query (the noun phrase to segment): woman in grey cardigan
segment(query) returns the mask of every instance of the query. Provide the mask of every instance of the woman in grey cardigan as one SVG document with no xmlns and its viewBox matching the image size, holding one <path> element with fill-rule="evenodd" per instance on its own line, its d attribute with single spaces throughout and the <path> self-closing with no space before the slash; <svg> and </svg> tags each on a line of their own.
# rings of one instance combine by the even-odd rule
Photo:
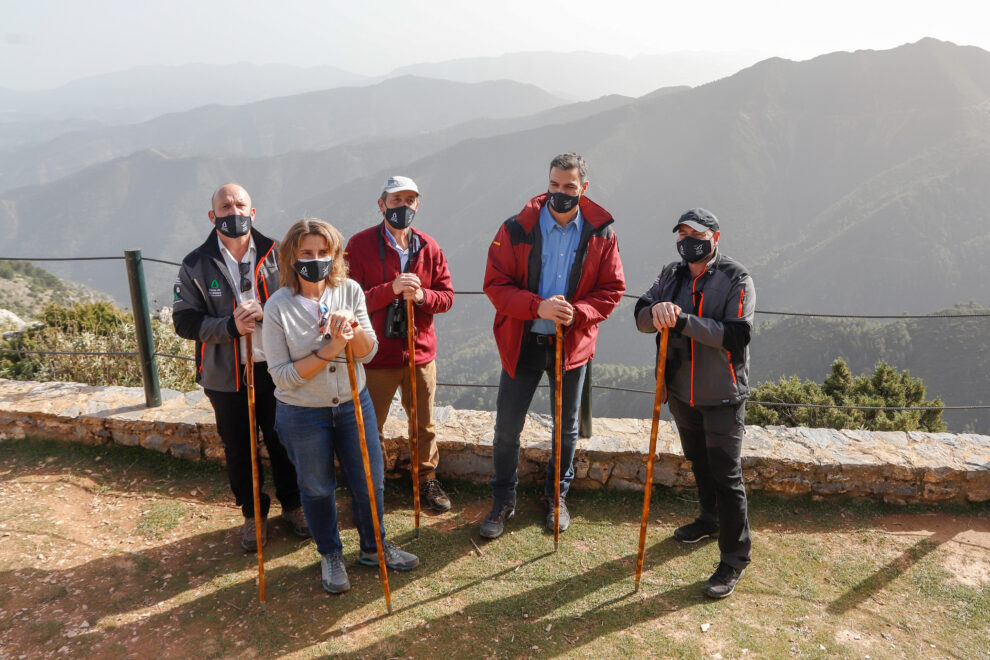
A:
<svg viewBox="0 0 990 660">
<path fill-rule="evenodd" d="M 315 218 L 296 221 L 279 246 L 278 260 L 283 279 L 281 288 L 270 297 L 264 309 L 263 339 L 270 373 L 276 386 L 276 428 L 296 469 L 304 513 L 320 553 L 323 588 L 331 593 L 342 593 L 350 588 L 342 553 L 335 498 L 336 479 L 334 460 L 336 456 L 352 499 L 353 518 L 360 537 L 359 563 L 377 567 L 378 561 L 370 504 L 359 444 L 358 430 L 344 354 L 345 344 L 352 343 L 367 442 L 382 536 L 385 540 L 382 452 L 372 402 L 365 385 L 363 364 L 371 360 L 377 349 L 377 340 L 368 316 L 362 287 L 348 278 L 341 234 L 329 224 Z M 384 542 L 386 565 L 395 570 L 409 570 L 418 566 L 418 557 Z"/>
</svg>

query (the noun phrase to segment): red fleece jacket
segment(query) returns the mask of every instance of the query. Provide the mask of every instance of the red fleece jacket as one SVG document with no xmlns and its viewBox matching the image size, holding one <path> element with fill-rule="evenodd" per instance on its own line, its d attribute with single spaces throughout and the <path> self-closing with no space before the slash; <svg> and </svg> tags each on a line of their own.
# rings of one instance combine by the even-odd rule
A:
<svg viewBox="0 0 990 660">
<path fill-rule="evenodd" d="M 359 232 L 350 239 L 345 249 L 349 270 L 349 277 L 360 283 L 365 292 L 368 312 L 379 342 L 378 352 L 369 364 L 364 365 L 366 369 L 403 367 L 408 364 L 407 339 L 386 339 L 384 332 L 386 309 L 393 300 L 401 297 L 395 295 L 391 283 L 401 271 L 398 253 L 388 243 L 384 235 L 384 222 Z M 423 232 L 411 229 L 421 246 L 416 255 L 410 255 L 410 267 L 406 270 L 419 276 L 426 297 L 421 305 L 414 305 L 416 365 L 423 365 L 436 358 L 436 338 L 432 315 L 448 311 L 453 306 L 454 294 L 447 262 L 436 241 Z"/>
</svg>

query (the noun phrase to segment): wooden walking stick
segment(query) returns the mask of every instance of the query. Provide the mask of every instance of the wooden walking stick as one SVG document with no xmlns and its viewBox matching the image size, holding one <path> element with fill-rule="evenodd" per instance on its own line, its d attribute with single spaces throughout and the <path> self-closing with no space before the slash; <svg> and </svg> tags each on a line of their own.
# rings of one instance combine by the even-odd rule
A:
<svg viewBox="0 0 990 660">
<path fill-rule="evenodd" d="M 244 334 L 245 340 L 246 363 L 245 368 L 247 388 L 248 415 L 252 472 L 253 502 L 257 550 L 259 589 L 259 600 L 262 612 L 266 610 L 264 563 L 262 541 L 262 517 L 260 495 L 260 484 L 255 392 L 253 348 L 252 333 Z"/>
<path fill-rule="evenodd" d="M 555 409 L 554 442 L 555 446 L 554 459 L 555 488 L 554 511 L 554 552 L 558 550 L 560 529 L 560 485 L 561 451 L 562 382 L 563 372 L 563 325 L 557 322 L 555 340 Z"/>
<path fill-rule="evenodd" d="M 417 394 L 414 331 L 415 333 L 413 299 L 406 299 L 407 331 L 408 341 L 410 389 L 409 431 L 414 503 L 414 520 L 416 537 L 419 537 L 420 518 L 419 464 Z"/>
<path fill-rule="evenodd" d="M 642 512 L 635 582 L 635 592 L 639 589 L 643 565 L 652 486 L 652 481 L 660 414 L 662 405 L 666 358 L 669 334 L 669 328 L 663 328 L 660 333 L 660 338 L 657 355 L 656 376 L 656 386 L 650 440 L 649 453 L 647 460 L 646 479 Z"/>
<path fill-rule="evenodd" d="M 392 613 L 391 597 L 385 560 L 374 486 L 366 440 L 363 413 L 357 383 L 353 351 L 349 341 L 345 346 L 345 351 L 349 378 L 362 458 L 368 491 L 378 557 L 381 580 L 388 613 Z"/>
</svg>

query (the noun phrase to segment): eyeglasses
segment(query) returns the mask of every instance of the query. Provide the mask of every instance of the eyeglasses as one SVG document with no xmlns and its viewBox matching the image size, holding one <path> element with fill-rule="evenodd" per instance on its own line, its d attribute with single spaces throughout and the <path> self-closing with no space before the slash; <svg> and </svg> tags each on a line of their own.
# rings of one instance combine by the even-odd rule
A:
<svg viewBox="0 0 990 660">
<path fill-rule="evenodd" d="M 330 312 L 329 308 L 326 303 L 320 301 L 319 306 L 320 316 L 318 324 L 318 328 L 324 327 L 328 322 Z M 329 328 L 327 328 L 327 336 L 329 336 Z"/>
<path fill-rule="evenodd" d="M 250 263 L 244 262 L 240 262 L 238 265 L 240 277 L 240 292 L 244 293 L 252 290 L 252 282 L 249 276 L 250 272 Z"/>
</svg>

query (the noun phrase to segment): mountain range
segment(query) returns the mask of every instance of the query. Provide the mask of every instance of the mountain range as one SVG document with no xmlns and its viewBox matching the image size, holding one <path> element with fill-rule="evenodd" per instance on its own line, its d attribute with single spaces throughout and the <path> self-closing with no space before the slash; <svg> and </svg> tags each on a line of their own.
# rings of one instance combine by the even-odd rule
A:
<svg viewBox="0 0 990 660">
<path fill-rule="evenodd" d="M 24 185 L 44 183 L 72 174 L 88 166 L 150 148 L 176 155 L 237 155 L 272 156 L 295 150 L 319 151 L 341 143 L 418 134 L 445 128 L 475 117 L 498 118 L 528 115 L 565 103 L 535 86 L 505 80 L 470 84 L 405 76 L 366 86 L 337 88 L 265 100 L 239 106 L 209 105 L 179 113 L 169 113 L 138 124 L 127 124 L 65 133 L 50 141 L 0 150 L 0 191 Z"/>
<path fill-rule="evenodd" d="M 143 247 L 146 255 L 178 260 L 207 234 L 207 197 L 220 182 L 237 179 L 252 193 L 261 229 L 277 238 L 298 217 L 326 218 L 348 235 L 380 220 L 374 205 L 384 178 L 391 173 L 413 176 L 424 193 L 416 225 L 437 238 L 449 260 L 456 290 L 479 291 L 487 247 L 499 224 L 546 187 L 547 163 L 556 152 L 579 151 L 589 160 L 590 196 L 613 212 L 630 295 L 644 292 L 663 264 L 676 257 L 671 229 L 682 210 L 704 205 L 721 218 L 723 250 L 749 266 L 757 284 L 757 309 L 845 314 L 924 313 L 972 300 L 987 305 L 990 231 L 990 52 L 927 39 L 890 50 L 827 54 L 805 62 L 767 59 L 726 78 L 693 88 L 664 89 L 634 99 L 618 97 L 522 112 L 515 119 L 463 114 L 444 125 L 383 135 L 373 119 L 362 125 L 361 110 L 334 108 L 364 127 L 344 138 L 331 130 L 332 119 L 306 113 L 314 134 L 344 141 L 311 151 L 292 141 L 308 130 L 301 124 L 289 127 L 285 153 L 261 154 L 260 136 L 225 128 L 252 107 L 212 108 L 216 137 L 203 130 L 204 109 L 187 115 L 190 125 L 170 124 L 177 140 L 168 147 L 146 139 L 142 150 L 91 165 L 50 183 L 13 189 L 0 194 L 0 227 L 8 250 L 18 255 L 60 256 L 120 253 L 124 248 Z M 448 362 L 475 360 L 478 379 L 489 378 L 494 355 L 490 340 L 491 306 L 483 296 L 464 296 L 437 324 Z M 650 340 L 633 330 L 628 299 L 603 326 L 596 362 L 639 366 L 650 360 Z M 53 271 L 127 299 L 122 265 L 51 266 Z M 192 135 L 229 145 L 239 135 L 259 149 L 249 155 L 186 154 Z M 148 264 L 149 283 L 164 301 L 175 268 Z M 409 84 L 403 103 L 420 97 L 435 81 L 407 78 L 385 82 Z M 559 105 L 561 98 L 546 93 L 544 102 Z"/>
<path fill-rule="evenodd" d="M 506 79 L 533 84 L 554 94 L 574 100 L 588 100 L 611 94 L 639 97 L 662 87 L 699 85 L 728 76 L 762 58 L 757 52 L 706 52 L 702 51 L 676 52 L 630 57 L 578 51 L 565 53 L 537 52 L 510 53 L 494 57 L 466 58 L 433 63 L 420 63 L 397 68 L 388 75 L 412 75 L 466 82 Z"/>
</svg>

